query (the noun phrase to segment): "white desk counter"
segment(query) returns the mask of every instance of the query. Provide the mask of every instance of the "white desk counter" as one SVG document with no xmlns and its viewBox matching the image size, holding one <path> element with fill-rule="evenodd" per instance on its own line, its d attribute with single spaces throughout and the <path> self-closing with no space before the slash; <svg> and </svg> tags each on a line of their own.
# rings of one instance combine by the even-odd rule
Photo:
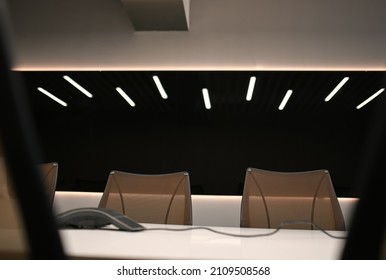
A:
<svg viewBox="0 0 386 280">
<path fill-rule="evenodd" d="M 104 230 L 65 229 L 60 231 L 66 254 L 72 258 L 99 259 L 230 259 L 262 259 L 269 260 L 278 259 L 287 260 L 291 259 L 300 260 L 305 259 L 318 260 L 339 259 L 345 240 L 332 238 L 317 230 L 281 230 L 274 235 L 262 237 L 243 238 L 221 235 L 202 229 L 176 232 L 160 230 L 154 231 L 129 232 L 112 229 Z M 235 228 L 226 227 L 210 227 L 216 230 L 236 234 L 251 234 L 266 233 L 273 230 L 267 229 Z M 147 228 L 179 228 L 187 226 L 143 224 Z M 339 236 L 345 236 L 345 232 L 328 231 L 332 234 Z"/>
<path fill-rule="evenodd" d="M 208 226 L 219 226 L 238 227 L 240 224 L 240 218 L 241 196 L 201 195 L 192 195 L 192 207 L 193 225 Z M 58 214 L 71 209 L 83 207 L 97 207 L 101 198 L 102 194 L 101 192 L 75 192 L 57 191 L 55 195 L 54 208 Z M 347 227 L 351 218 L 352 211 L 354 208 L 358 200 L 357 198 L 338 198 Z"/>
</svg>

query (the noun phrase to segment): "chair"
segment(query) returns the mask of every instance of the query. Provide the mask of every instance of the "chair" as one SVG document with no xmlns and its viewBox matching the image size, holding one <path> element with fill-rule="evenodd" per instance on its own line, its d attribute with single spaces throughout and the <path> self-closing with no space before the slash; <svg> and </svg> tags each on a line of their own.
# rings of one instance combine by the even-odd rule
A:
<svg viewBox="0 0 386 280">
<path fill-rule="evenodd" d="M 319 170 L 303 172 L 275 172 L 252 168 L 247 168 L 241 205 L 241 219 L 240 223 L 241 227 L 277 228 L 281 222 L 294 221 L 304 221 L 311 222 L 323 229 L 328 230 L 345 230 L 344 220 L 339 203 L 336 196 L 328 170 Z M 304 223 L 287 226 L 287 228 L 306 229 L 315 229 L 312 225 Z"/>
<path fill-rule="evenodd" d="M 55 194 L 57 181 L 58 171 L 58 163 L 56 162 L 51 162 L 49 163 L 44 163 L 39 165 L 39 167 L 42 173 L 42 178 L 44 182 L 47 189 L 49 198 L 51 203 L 53 203 L 54 198 Z"/>
<path fill-rule="evenodd" d="M 139 222 L 146 223 L 171 224 L 175 224 L 192 225 L 192 209 L 189 174 L 185 172 L 174 173 L 170 174 L 152 175 L 135 174 L 117 171 L 112 171 L 109 176 L 104 192 L 99 203 L 99 207 L 114 209 L 122 213 Z"/>
</svg>

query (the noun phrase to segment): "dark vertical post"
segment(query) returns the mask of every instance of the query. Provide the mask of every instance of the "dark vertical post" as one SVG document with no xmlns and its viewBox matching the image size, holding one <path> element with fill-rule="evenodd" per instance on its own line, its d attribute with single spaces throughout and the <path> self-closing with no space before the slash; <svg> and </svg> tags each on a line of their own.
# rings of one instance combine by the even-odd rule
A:
<svg viewBox="0 0 386 280">
<path fill-rule="evenodd" d="M 33 259 L 63 259 L 64 255 L 62 245 L 54 221 L 52 213 L 52 209 L 44 187 L 44 184 L 37 166 L 40 154 L 31 114 L 29 110 L 29 105 L 24 94 L 23 82 L 19 73 L 11 71 L 11 50 L 9 47 L 9 26 L 7 10 L 4 1 L 0 0 L 0 86 L 1 90 L 0 99 L 0 135 L 2 142 L 7 165 L 10 172 L 15 190 L 14 189 L 20 207 L 30 251 L 30 257 Z"/>
</svg>

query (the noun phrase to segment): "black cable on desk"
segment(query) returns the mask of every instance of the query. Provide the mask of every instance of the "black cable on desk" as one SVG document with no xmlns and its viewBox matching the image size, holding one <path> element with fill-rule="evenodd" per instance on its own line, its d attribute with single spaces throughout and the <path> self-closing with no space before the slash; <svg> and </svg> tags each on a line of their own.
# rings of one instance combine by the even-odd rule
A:
<svg viewBox="0 0 386 280">
<path fill-rule="evenodd" d="M 336 236 L 331 234 L 314 223 L 307 221 L 283 221 L 278 227 L 274 229 L 270 232 L 257 234 L 234 234 L 220 231 L 207 227 L 202 226 L 183 228 L 144 228 L 143 231 L 179 231 L 202 230 L 207 230 L 217 234 L 234 237 L 243 238 L 247 238 L 264 237 L 273 235 L 277 233 L 282 229 L 288 226 L 293 225 L 310 225 L 322 232 L 326 235 L 332 238 L 337 239 L 346 239 L 346 236 Z"/>
</svg>

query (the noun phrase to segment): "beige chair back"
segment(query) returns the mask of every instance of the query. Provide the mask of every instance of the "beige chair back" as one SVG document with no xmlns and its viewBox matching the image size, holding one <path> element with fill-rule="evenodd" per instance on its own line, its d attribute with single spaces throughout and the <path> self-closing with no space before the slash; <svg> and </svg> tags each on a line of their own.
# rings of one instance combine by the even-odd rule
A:
<svg viewBox="0 0 386 280">
<path fill-rule="evenodd" d="M 46 186 L 49 198 L 52 204 L 54 199 L 56 189 L 58 173 L 58 163 L 56 162 L 51 162 L 49 163 L 44 163 L 39 165 L 39 167 L 42 173 L 43 180 Z"/>
<path fill-rule="evenodd" d="M 100 202 L 99 207 L 114 209 L 122 213 L 139 222 L 146 223 L 175 224 L 192 225 L 192 215 L 190 185 L 189 176 L 187 172 L 182 172 L 169 174 L 151 175 L 136 174 L 117 171 L 112 171 L 109 176 L 105 189 Z"/>
<path fill-rule="evenodd" d="M 252 168 L 248 168 L 246 174 L 241 206 L 241 221 L 240 226 L 245 227 L 276 228 L 283 222 L 305 221 L 315 224 L 321 228 L 327 230 L 345 230 L 344 220 L 339 203 L 336 196 L 328 170 L 319 170 L 303 172 L 275 172 Z M 315 229 L 311 224 L 302 223 L 286 227 L 288 228 L 307 229 Z"/>
</svg>

